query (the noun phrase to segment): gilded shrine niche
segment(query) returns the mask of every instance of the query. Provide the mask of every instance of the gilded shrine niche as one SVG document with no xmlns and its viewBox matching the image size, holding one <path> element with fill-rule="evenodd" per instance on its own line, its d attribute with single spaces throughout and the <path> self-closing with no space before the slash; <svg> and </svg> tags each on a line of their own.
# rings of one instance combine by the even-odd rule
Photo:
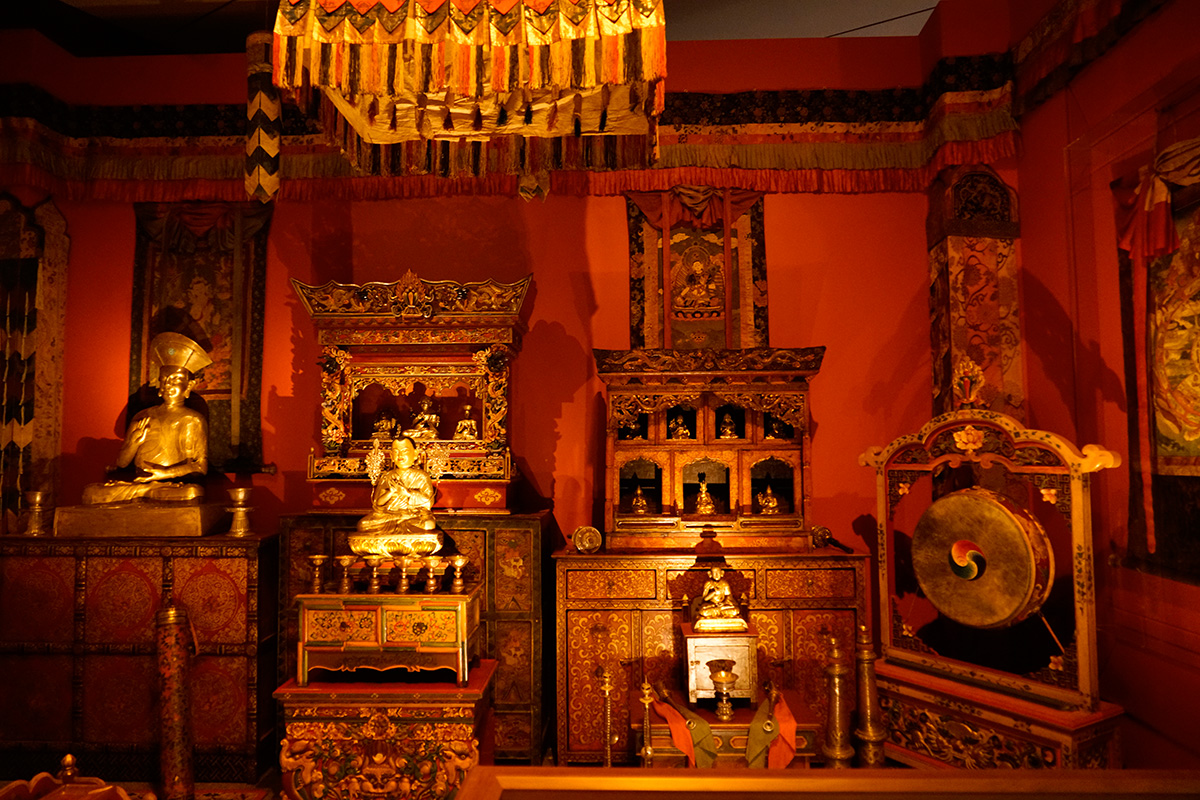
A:
<svg viewBox="0 0 1200 800">
<path fill-rule="evenodd" d="M 811 549 L 809 447 L 808 382 L 820 369 L 825 347 L 797 348 L 755 348 L 740 350 L 595 350 L 598 372 L 608 389 L 607 465 L 605 515 L 607 549 L 689 549 L 714 536 L 725 547 L 801 552 Z"/>
<path fill-rule="evenodd" d="M 513 472 L 508 434 L 510 365 L 524 328 L 520 315 L 531 277 L 508 285 L 492 281 L 469 283 L 423 280 L 410 271 L 393 283 L 307 285 L 293 280 L 293 286 L 315 322 L 321 348 L 321 452 L 311 455 L 308 474 L 317 506 L 362 507 L 369 504 L 369 471 L 380 467 L 394 437 L 409 436 L 417 444 L 423 468 L 439 485 L 435 508 L 505 509 Z"/>
</svg>

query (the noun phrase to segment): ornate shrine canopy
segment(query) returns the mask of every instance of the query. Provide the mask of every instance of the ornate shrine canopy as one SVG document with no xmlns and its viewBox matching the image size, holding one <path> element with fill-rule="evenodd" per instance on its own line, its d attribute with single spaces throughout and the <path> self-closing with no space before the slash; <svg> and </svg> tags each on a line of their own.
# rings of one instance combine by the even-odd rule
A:
<svg viewBox="0 0 1200 800">
<path fill-rule="evenodd" d="M 280 0 L 275 28 L 274 83 L 290 91 L 317 88 L 363 143 L 389 145 L 422 140 L 485 141 L 508 135 L 551 138 L 592 134 L 638 136 L 651 148 L 654 117 L 662 111 L 665 70 L 665 34 L 662 0 Z"/>
</svg>

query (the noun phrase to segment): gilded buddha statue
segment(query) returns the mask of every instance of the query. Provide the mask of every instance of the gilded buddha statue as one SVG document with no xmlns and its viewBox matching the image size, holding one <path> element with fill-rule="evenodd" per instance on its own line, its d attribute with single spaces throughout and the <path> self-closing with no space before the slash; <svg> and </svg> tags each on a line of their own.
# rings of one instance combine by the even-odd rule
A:
<svg viewBox="0 0 1200 800">
<path fill-rule="evenodd" d="M 156 335 L 150 346 L 151 361 L 159 366 L 154 375 L 162 403 L 134 415 L 114 464 L 106 469 L 110 472 L 133 465 L 133 480 L 112 480 L 85 486 L 82 503 L 89 505 L 136 500 L 167 501 L 196 501 L 204 497 L 203 486 L 186 481 L 206 474 L 208 468 L 207 439 L 207 422 L 202 414 L 185 406 L 185 402 L 196 382 L 196 374 L 213 361 L 198 344 L 182 334 L 167 332 Z"/>
<path fill-rule="evenodd" d="M 360 555 L 377 555 L 386 557 L 411 554 L 428 555 L 440 549 L 443 539 L 431 510 L 435 494 L 434 484 L 427 474 L 416 466 L 417 454 L 415 443 L 407 435 L 394 439 L 391 448 L 392 467 L 381 474 L 372 491 L 371 511 L 358 522 L 356 535 L 350 537 L 351 550 Z"/>
<path fill-rule="evenodd" d="M 429 440 L 438 438 L 438 430 L 440 422 L 440 415 L 433 410 L 431 400 L 427 397 L 422 397 L 419 403 L 419 409 L 413 418 L 411 427 L 402 431 L 403 435 L 415 440 Z"/>
<path fill-rule="evenodd" d="M 462 418 L 457 422 L 453 436 L 453 440 L 474 440 L 478 438 L 477 422 L 472 415 L 472 406 L 469 404 L 465 404 L 462 409 Z"/>
<path fill-rule="evenodd" d="M 723 568 L 715 566 L 709 569 L 709 578 L 704 584 L 699 602 L 693 615 L 693 630 L 697 632 L 709 632 L 744 631 L 748 629 L 747 623 L 740 615 L 740 610 L 734 599 L 728 582 L 723 578 Z"/>
<path fill-rule="evenodd" d="M 699 489 L 696 500 L 696 514 L 709 515 L 714 514 L 716 510 L 714 501 L 708 489 L 708 485 L 705 477 L 702 472 L 699 477 Z"/>
</svg>

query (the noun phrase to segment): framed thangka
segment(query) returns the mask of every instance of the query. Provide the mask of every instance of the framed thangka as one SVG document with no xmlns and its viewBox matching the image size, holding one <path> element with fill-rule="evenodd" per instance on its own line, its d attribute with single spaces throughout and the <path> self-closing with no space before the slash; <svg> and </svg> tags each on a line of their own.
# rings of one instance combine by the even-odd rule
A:
<svg viewBox="0 0 1200 800">
<path fill-rule="evenodd" d="M 745 190 L 683 186 L 662 192 L 630 193 L 626 194 L 630 244 L 630 335 L 632 348 L 702 349 L 736 349 L 768 346 L 767 290 L 762 193 Z"/>
<path fill-rule="evenodd" d="M 1123 249 L 1120 253 L 1130 438 L 1131 500 L 1129 555 L 1137 565 L 1166 576 L 1200 583 L 1200 316 L 1200 193 L 1195 188 L 1175 193 L 1173 217 L 1179 245 L 1175 252 L 1149 260 L 1143 274 Z"/>
<path fill-rule="evenodd" d="M 156 334 L 166 331 L 182 333 L 202 346 L 214 361 L 200 373 L 188 403 L 208 413 L 210 470 L 217 472 L 256 472 L 262 470 L 261 411 L 261 386 L 267 234 L 272 207 L 257 203 L 193 202 L 165 204 L 137 203 L 137 246 L 135 259 L 130 384 L 130 417 L 140 408 L 155 403 L 148 346 Z"/>
</svg>

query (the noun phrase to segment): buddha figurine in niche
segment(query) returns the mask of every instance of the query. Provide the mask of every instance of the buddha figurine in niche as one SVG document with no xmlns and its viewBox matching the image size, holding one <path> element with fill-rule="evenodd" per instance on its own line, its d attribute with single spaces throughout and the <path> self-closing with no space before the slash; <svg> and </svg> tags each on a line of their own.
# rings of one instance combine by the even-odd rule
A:
<svg viewBox="0 0 1200 800">
<path fill-rule="evenodd" d="M 691 431 L 682 415 L 678 414 L 671 419 L 668 426 L 669 430 L 669 438 L 679 440 L 692 438 Z"/>
<path fill-rule="evenodd" d="M 756 495 L 762 514 L 779 514 L 778 499 L 774 494 L 772 489 L 769 484 L 764 491 L 760 492 Z"/>
<path fill-rule="evenodd" d="M 730 412 L 725 412 L 720 422 L 719 429 L 718 438 L 723 439 L 729 439 L 738 438 L 735 424 Z"/>
<path fill-rule="evenodd" d="M 733 598 L 731 587 L 723 576 L 723 568 L 715 566 L 709 569 L 709 578 L 704 584 L 699 601 L 693 616 L 693 630 L 697 632 L 730 631 L 744 631 L 748 629 L 747 623 L 740 615 L 740 610 Z"/>
<path fill-rule="evenodd" d="M 699 476 L 699 491 L 696 500 L 696 514 L 710 515 L 715 513 L 715 504 L 711 495 L 708 490 L 707 481 L 705 476 L 702 472 Z"/>
<path fill-rule="evenodd" d="M 201 485 L 184 481 L 205 476 L 208 468 L 207 423 L 201 412 L 185 407 L 185 402 L 196 382 L 196 374 L 213 361 L 198 344 L 182 334 L 165 332 L 156 336 L 150 346 L 150 357 L 157 368 L 153 373 L 162 403 L 134 415 L 114 464 L 108 468 L 108 472 L 134 465 L 133 480 L 110 480 L 85 487 L 82 501 L 86 505 L 137 500 L 166 501 L 197 501 L 205 495 Z"/>
<path fill-rule="evenodd" d="M 463 417 L 457 422 L 454 434 L 452 439 L 459 440 L 474 440 L 478 438 L 477 428 L 477 424 L 475 420 L 472 416 L 472 406 L 469 404 L 464 404 L 462 411 Z"/>
<path fill-rule="evenodd" d="M 646 514 L 648 511 L 648 504 L 640 484 L 635 489 L 631 504 L 631 509 L 634 514 Z"/>
<path fill-rule="evenodd" d="M 357 523 L 357 535 L 350 538 L 351 549 L 360 555 L 379 555 L 385 557 L 412 550 L 412 539 L 429 540 L 431 546 L 429 553 L 436 552 L 441 543 L 441 533 L 436 531 L 436 521 L 431 510 L 435 494 L 433 482 L 425 472 L 416 466 L 417 454 L 415 443 L 407 435 L 394 439 L 391 448 L 392 467 L 381 474 L 372 492 L 371 504 L 372 510 Z"/>
<path fill-rule="evenodd" d="M 411 427 L 403 431 L 403 435 L 415 440 L 429 440 L 438 438 L 438 429 L 441 417 L 432 409 L 432 401 L 427 397 L 422 397 L 419 403 L 419 409 L 413 418 Z"/>
</svg>

